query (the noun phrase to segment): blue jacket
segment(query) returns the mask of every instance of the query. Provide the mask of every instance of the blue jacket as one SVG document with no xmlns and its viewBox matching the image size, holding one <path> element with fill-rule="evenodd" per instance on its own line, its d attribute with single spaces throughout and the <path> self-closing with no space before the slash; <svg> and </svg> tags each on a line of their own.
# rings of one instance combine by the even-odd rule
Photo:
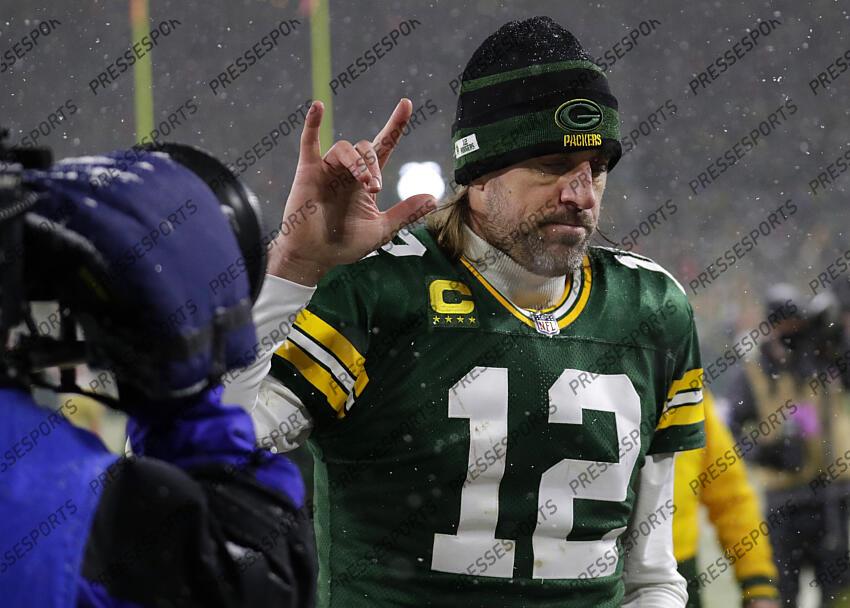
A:
<svg viewBox="0 0 850 608">
<path fill-rule="evenodd" d="M 260 603 L 281 606 L 312 606 L 315 581 L 315 555 L 309 533 L 310 519 L 304 508 L 304 488 L 298 471 L 288 459 L 254 448 L 255 438 L 250 417 L 239 407 L 220 405 L 220 390 L 206 392 L 173 419 L 157 422 L 130 421 L 134 451 L 143 457 L 128 460 L 109 453 L 97 436 L 73 426 L 61 414 L 37 405 L 27 391 L 5 388 L 0 389 L 0 605 L 53 608 L 146 606 L 164 602 L 193 606 L 250 606 Z"/>
</svg>

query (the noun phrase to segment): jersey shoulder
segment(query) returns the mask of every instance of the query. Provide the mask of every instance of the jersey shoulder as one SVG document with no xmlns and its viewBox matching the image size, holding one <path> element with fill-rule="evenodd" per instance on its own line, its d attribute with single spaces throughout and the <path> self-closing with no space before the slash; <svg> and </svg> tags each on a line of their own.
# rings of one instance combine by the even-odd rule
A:
<svg viewBox="0 0 850 608">
<path fill-rule="evenodd" d="M 625 250 L 608 247 L 595 246 L 590 248 L 590 255 L 606 268 L 611 270 L 613 278 L 629 282 L 638 282 L 643 295 L 647 292 L 669 294 L 677 294 L 682 299 L 687 300 L 685 289 L 677 279 L 666 269 L 650 258 Z"/>
<path fill-rule="evenodd" d="M 306 308 L 299 313 L 284 344 L 276 351 L 272 361 L 271 374 L 293 392 L 310 411 L 317 422 L 321 416 L 328 419 L 344 417 L 357 398 L 377 384 L 369 379 L 392 348 L 395 338 L 419 331 L 425 326 L 427 299 L 427 277 L 449 264 L 427 231 L 403 231 L 388 243 L 354 263 L 336 267 L 322 279 Z"/>
<path fill-rule="evenodd" d="M 692 332 L 693 312 L 683 286 L 669 271 L 650 258 L 624 250 L 614 248 L 594 246 L 590 248 L 589 253 L 592 265 L 598 277 L 597 281 L 602 283 L 600 290 L 606 299 L 606 309 L 623 316 L 623 321 L 651 327 L 653 338 L 661 340 L 666 336 L 677 339 Z"/>
<path fill-rule="evenodd" d="M 658 420 L 648 454 L 660 454 L 690 450 L 705 446 L 701 367 L 698 341 L 692 309 L 681 284 L 665 269 L 649 258 L 618 249 L 595 247 L 593 251 L 603 288 L 606 311 L 606 326 L 618 325 L 628 329 L 628 342 L 650 347 L 665 354 L 663 371 L 659 368 L 659 394 L 667 396 L 657 404 Z"/>
<path fill-rule="evenodd" d="M 411 231 L 403 230 L 387 243 L 354 263 L 338 266 L 329 272 L 318 285 L 318 292 L 337 292 L 344 288 L 369 294 L 371 297 L 391 295 L 398 291 L 409 288 L 411 282 L 419 282 L 424 274 L 431 272 L 437 272 L 439 268 L 450 268 L 451 265 L 427 229 L 423 227 Z"/>
<path fill-rule="evenodd" d="M 403 230 L 390 241 L 352 264 L 336 267 L 321 280 L 311 302 L 311 306 L 320 308 L 333 317 L 340 311 L 339 321 L 349 325 L 357 319 L 372 324 L 378 323 L 385 330 L 419 312 L 427 301 L 428 283 L 436 278 L 456 278 L 458 274 L 457 265 L 452 263 L 426 228 L 422 227 L 412 230 Z"/>
</svg>

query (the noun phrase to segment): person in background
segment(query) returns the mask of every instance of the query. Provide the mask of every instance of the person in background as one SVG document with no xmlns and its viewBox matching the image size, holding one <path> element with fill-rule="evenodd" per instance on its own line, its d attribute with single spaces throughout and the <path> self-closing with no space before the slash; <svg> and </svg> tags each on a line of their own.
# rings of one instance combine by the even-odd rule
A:
<svg viewBox="0 0 850 608">
<path fill-rule="evenodd" d="M 780 574 L 779 588 L 783 606 L 797 606 L 801 569 L 808 565 L 814 568 L 815 579 L 803 583 L 819 589 L 823 605 L 840 598 L 850 579 L 846 568 L 839 567 L 848 555 L 847 491 L 850 487 L 850 468 L 844 460 L 850 453 L 850 403 L 841 375 L 829 375 L 841 339 L 840 324 L 826 319 L 837 312 L 827 300 L 835 302 L 834 294 L 821 294 L 804 308 L 802 295 L 791 285 L 779 284 L 768 289 L 765 314 L 771 331 L 760 345 L 758 356 L 746 362 L 732 382 L 727 397 L 732 401 L 730 428 L 738 441 L 747 443 L 744 456 L 751 463 L 759 486 L 765 488 L 768 520 L 772 521 L 771 538 L 775 561 Z"/>
<path fill-rule="evenodd" d="M 778 608 L 777 570 L 773 563 L 771 547 L 766 538 L 756 539 L 751 549 L 744 551 L 735 547 L 764 521 L 758 498 L 747 477 L 746 468 L 735 453 L 735 442 L 730 431 L 715 411 L 712 394 L 704 389 L 706 447 L 681 453 L 677 456 L 675 466 L 673 529 L 674 551 L 680 573 L 688 582 L 688 608 L 698 608 L 702 606 L 701 596 L 712 577 L 703 576 L 701 581 L 697 558 L 699 540 L 698 511 L 700 503 L 708 508 L 710 521 L 715 528 L 725 555 L 734 556 L 729 559 L 724 556 L 718 570 L 726 571 L 729 561 L 734 561 L 735 576 L 742 593 L 742 605 L 748 608 Z M 700 474 L 710 470 L 722 471 L 715 477 Z"/>
<path fill-rule="evenodd" d="M 846 275 L 835 282 L 832 291 L 837 302 L 838 314 L 838 320 L 837 325 L 840 329 L 842 337 L 839 349 L 839 358 L 844 360 L 844 365 L 836 366 L 838 372 L 842 375 L 842 379 L 844 386 L 850 386 L 850 365 L 846 365 L 847 360 L 850 359 L 850 276 Z"/>
</svg>

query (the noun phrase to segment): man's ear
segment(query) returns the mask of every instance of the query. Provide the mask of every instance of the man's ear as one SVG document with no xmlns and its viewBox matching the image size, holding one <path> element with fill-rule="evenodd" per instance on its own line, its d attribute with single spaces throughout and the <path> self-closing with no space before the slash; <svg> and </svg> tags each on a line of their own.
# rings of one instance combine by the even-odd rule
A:
<svg viewBox="0 0 850 608">
<path fill-rule="evenodd" d="M 470 207 L 475 208 L 479 207 L 480 204 L 484 197 L 485 186 L 488 180 L 483 177 L 480 177 L 470 182 L 467 188 L 467 196 L 469 201 Z"/>
<path fill-rule="evenodd" d="M 468 184 L 468 188 L 470 192 L 474 191 L 480 194 L 484 192 L 486 183 L 493 177 L 492 174 L 487 174 L 478 177 Z"/>
</svg>

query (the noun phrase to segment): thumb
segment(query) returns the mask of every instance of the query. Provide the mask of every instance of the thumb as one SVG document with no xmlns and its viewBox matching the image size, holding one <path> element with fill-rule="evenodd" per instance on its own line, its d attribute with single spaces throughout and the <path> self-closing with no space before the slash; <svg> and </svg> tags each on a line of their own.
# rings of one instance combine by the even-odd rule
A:
<svg viewBox="0 0 850 608">
<path fill-rule="evenodd" d="M 437 201 L 432 195 L 426 194 L 417 194 L 397 203 L 384 213 L 385 228 L 391 231 L 391 235 L 395 235 L 396 233 L 407 225 L 415 222 L 433 211 L 437 208 Z"/>
</svg>

